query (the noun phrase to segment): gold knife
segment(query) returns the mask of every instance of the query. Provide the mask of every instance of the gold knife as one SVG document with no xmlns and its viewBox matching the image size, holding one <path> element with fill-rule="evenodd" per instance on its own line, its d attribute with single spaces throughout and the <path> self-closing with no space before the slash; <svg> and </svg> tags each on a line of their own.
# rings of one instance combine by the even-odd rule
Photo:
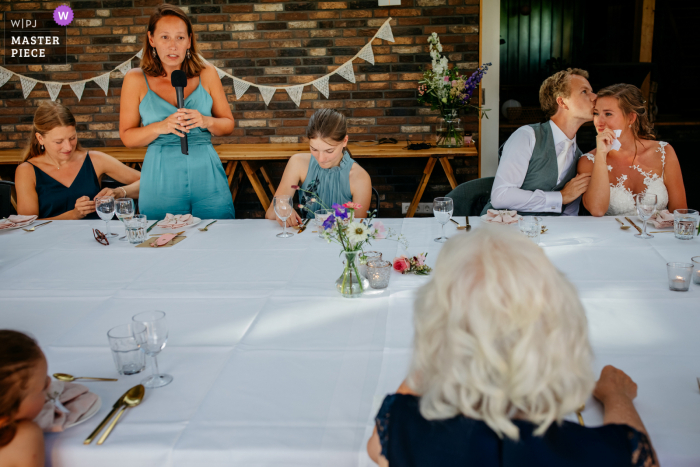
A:
<svg viewBox="0 0 700 467">
<path fill-rule="evenodd" d="M 627 217 L 625 217 L 625 218 L 641 235 L 642 231 L 632 220 Z"/>
<path fill-rule="evenodd" d="M 299 234 L 303 232 L 307 227 L 307 224 L 310 222 L 311 218 L 307 218 L 304 222 L 302 226 L 299 229 L 297 233 Z"/>
<path fill-rule="evenodd" d="M 155 221 L 151 226 L 147 228 L 146 233 L 150 232 L 156 225 L 159 221 Z"/>
<path fill-rule="evenodd" d="M 91 443 L 92 441 L 107 424 L 109 421 L 124 403 L 124 399 L 129 391 L 128 389 L 122 396 L 118 398 L 114 404 L 112 409 L 104 419 L 92 433 L 85 439 L 84 444 L 87 445 Z"/>
</svg>

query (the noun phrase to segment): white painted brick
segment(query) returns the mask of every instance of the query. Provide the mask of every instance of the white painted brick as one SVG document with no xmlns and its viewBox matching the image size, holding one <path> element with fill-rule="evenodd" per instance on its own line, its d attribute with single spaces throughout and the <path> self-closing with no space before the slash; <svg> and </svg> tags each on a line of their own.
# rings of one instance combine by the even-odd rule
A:
<svg viewBox="0 0 700 467">
<path fill-rule="evenodd" d="M 279 3 L 281 4 L 255 4 L 254 7 L 254 11 L 262 12 L 283 11 L 283 4 Z"/>
</svg>

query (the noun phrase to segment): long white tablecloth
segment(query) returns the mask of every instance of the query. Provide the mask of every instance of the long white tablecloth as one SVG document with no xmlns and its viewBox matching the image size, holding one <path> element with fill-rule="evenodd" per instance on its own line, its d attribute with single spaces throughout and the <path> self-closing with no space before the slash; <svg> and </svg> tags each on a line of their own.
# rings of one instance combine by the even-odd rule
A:
<svg viewBox="0 0 700 467">
<path fill-rule="evenodd" d="M 53 467 L 98 466 L 373 466 L 364 451 L 378 406 L 387 393 L 394 392 L 406 374 L 412 343 L 412 306 L 415 290 L 429 278 L 393 273 L 389 288 L 355 300 L 341 298 L 333 286 L 342 269 L 338 246 L 319 239 L 311 229 L 287 239 L 276 238 L 277 223 L 263 220 L 218 221 L 205 233 L 189 228 L 186 240 L 170 249 L 145 249 L 113 240 L 108 248 L 95 242 L 90 227 L 105 228 L 101 221 L 56 221 L 29 234 L 21 230 L 0 232 L 0 327 L 25 331 L 36 337 L 47 355 L 49 371 L 89 376 L 119 377 L 118 383 L 86 383 L 104 402 L 94 419 L 62 433 L 46 435 L 47 458 Z M 700 375 L 700 285 L 685 293 L 669 291 L 665 263 L 700 256 L 700 240 L 681 241 L 666 233 L 647 241 L 633 238 L 634 230 L 621 231 L 613 218 L 546 218 L 549 230 L 541 239 L 549 257 L 577 287 L 588 314 L 591 340 L 596 354 L 595 372 L 610 363 L 628 372 L 640 386 L 636 404 L 664 466 L 700 466 L 700 396 L 695 378 Z M 175 376 L 170 386 L 148 391 L 142 405 L 127 412 L 104 446 L 81 444 L 121 394 L 145 375 L 117 376 L 105 335 L 111 327 L 128 322 L 136 312 L 156 309 L 166 311 L 170 329 L 169 343 L 159 358 L 160 370 Z M 441 245 L 433 241 L 440 228 L 433 218 L 383 220 L 409 239 L 409 253 L 429 252 L 428 263 L 433 266 Z M 603 423 L 600 405 L 589 399 L 583 416 L 589 426 Z M 388 260 L 404 252 L 396 242 L 385 240 L 373 244 Z M 112 229 L 121 234 L 124 229 L 114 220 Z M 450 223 L 447 234 L 459 235 Z"/>
</svg>

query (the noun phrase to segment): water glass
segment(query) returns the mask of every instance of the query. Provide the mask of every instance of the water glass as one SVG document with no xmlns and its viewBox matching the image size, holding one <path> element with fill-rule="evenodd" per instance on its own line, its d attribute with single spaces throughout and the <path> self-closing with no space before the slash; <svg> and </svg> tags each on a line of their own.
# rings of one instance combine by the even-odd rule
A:
<svg viewBox="0 0 700 467">
<path fill-rule="evenodd" d="M 368 262 L 366 276 L 371 287 L 375 289 L 383 289 L 388 287 L 389 282 L 392 269 L 392 263 L 388 261 L 384 261 L 380 259 L 373 259 Z"/>
<path fill-rule="evenodd" d="M 693 264 L 689 263 L 678 263 L 672 262 L 667 264 L 667 268 L 669 287 L 671 291 L 688 291 L 690 286 L 691 276 L 693 269 Z"/>
<path fill-rule="evenodd" d="M 693 282 L 700 285 L 700 256 L 696 256 L 691 258 L 691 260 L 693 264 Z"/>
<path fill-rule="evenodd" d="M 541 218 L 534 216 L 521 216 L 518 222 L 519 228 L 521 233 L 522 233 L 539 245 L 540 241 L 541 229 Z"/>
<path fill-rule="evenodd" d="M 110 232 L 109 222 L 113 217 L 115 213 L 115 202 L 113 196 L 104 196 L 102 197 L 95 197 L 95 203 L 96 211 L 98 215 L 106 224 L 106 231 L 105 236 L 110 237 L 117 236 L 117 234 Z"/>
<path fill-rule="evenodd" d="M 274 196 L 273 201 L 274 211 L 283 224 L 283 232 L 276 235 L 278 237 L 284 238 L 293 236 L 293 233 L 286 232 L 286 222 L 289 217 L 293 214 L 294 210 L 292 206 L 292 197 L 288 195 L 282 195 L 280 196 Z"/>
<path fill-rule="evenodd" d="M 443 243 L 447 241 L 448 237 L 445 236 L 444 229 L 445 224 L 451 219 L 454 208 L 452 198 L 443 197 L 434 198 L 433 207 L 434 216 L 441 225 L 441 236 L 433 240 L 436 242 Z"/>
<path fill-rule="evenodd" d="M 139 373 L 145 369 L 145 354 L 140 350 L 139 346 L 134 337 L 134 331 L 139 331 L 143 329 L 143 324 L 135 323 L 117 326 L 108 331 L 108 338 L 113 357 L 118 373 L 122 375 L 131 375 Z"/>
<path fill-rule="evenodd" d="M 654 213 L 656 211 L 657 195 L 645 193 L 641 193 L 635 196 L 638 216 L 643 220 L 643 229 L 641 233 L 635 234 L 635 237 L 645 239 L 653 238 L 653 235 L 647 233 L 646 229 L 648 220 Z"/>
<path fill-rule="evenodd" d="M 678 209 L 674 211 L 674 231 L 676 239 L 687 240 L 691 240 L 697 235 L 698 225 L 700 218 L 698 211 L 690 209 Z"/>
<path fill-rule="evenodd" d="M 135 212 L 135 207 L 133 199 L 129 198 L 120 198 L 115 200 L 115 210 L 117 218 L 123 222 L 130 219 L 134 216 Z M 127 234 L 119 238 L 120 241 L 127 241 Z"/>
<path fill-rule="evenodd" d="M 314 212 L 315 218 L 314 223 L 318 232 L 319 237 L 323 238 L 324 229 L 323 224 L 328 217 L 335 212 L 333 209 L 321 209 Z"/>
<path fill-rule="evenodd" d="M 126 228 L 126 232 L 129 243 L 134 244 L 140 244 L 146 241 L 147 219 L 146 215 L 138 214 L 140 215 L 135 215 L 130 219 L 124 221 Z"/>
<path fill-rule="evenodd" d="M 168 330 L 165 313 L 161 311 L 150 311 L 137 314 L 132 317 L 132 322 L 143 325 L 141 328 L 134 327 L 134 337 L 141 350 L 152 358 L 152 375 L 141 382 L 146 388 L 156 388 L 164 386 L 172 382 L 173 377 L 166 374 L 160 374 L 157 362 L 157 356 L 166 345 L 168 337 Z"/>
</svg>

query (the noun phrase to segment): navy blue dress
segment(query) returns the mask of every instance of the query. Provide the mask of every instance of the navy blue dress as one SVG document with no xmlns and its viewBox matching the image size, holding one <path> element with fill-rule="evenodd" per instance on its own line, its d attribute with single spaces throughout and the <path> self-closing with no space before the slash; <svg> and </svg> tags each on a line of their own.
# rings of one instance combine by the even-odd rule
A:
<svg viewBox="0 0 700 467">
<path fill-rule="evenodd" d="M 482 421 L 459 416 L 450 419 L 429 421 L 423 418 L 419 411 L 419 398 L 411 395 L 393 394 L 386 397 L 376 418 L 376 424 L 382 449 L 382 454 L 389 462 L 390 467 L 454 466 L 505 467 L 592 467 L 642 466 L 654 457 L 649 441 L 645 435 L 626 425 L 606 425 L 594 428 L 589 428 L 565 421 L 561 426 L 553 424 L 543 436 L 533 436 L 536 425 L 524 420 L 513 420 L 520 430 L 520 440 L 516 442 L 506 437 L 500 438 Z"/>
<path fill-rule="evenodd" d="M 39 218 L 49 218 L 58 216 L 74 209 L 77 199 L 83 196 L 87 196 L 92 200 L 101 190 L 98 178 L 88 152 L 81 168 L 71 185 L 67 187 L 50 176 L 33 164 L 36 181 L 36 190 L 39 202 Z M 84 217 L 86 219 L 99 219 L 98 215 L 94 212 Z"/>
</svg>

